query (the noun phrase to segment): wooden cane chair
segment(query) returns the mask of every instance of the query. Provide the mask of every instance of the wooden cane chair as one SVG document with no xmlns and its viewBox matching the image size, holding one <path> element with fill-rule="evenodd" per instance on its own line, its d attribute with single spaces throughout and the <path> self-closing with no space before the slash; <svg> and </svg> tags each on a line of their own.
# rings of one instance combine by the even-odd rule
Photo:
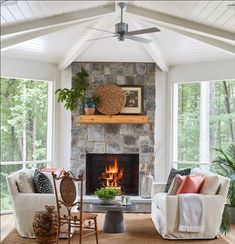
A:
<svg viewBox="0 0 235 244">
<path fill-rule="evenodd" d="M 90 229 L 89 233 L 83 236 L 91 234 L 95 234 L 96 240 L 96 244 L 98 244 L 97 221 L 97 214 L 89 213 L 84 213 L 82 209 L 83 207 L 83 175 L 80 175 L 76 178 L 71 171 L 63 171 L 57 176 L 53 171 L 52 173 L 55 192 L 57 205 L 58 224 L 58 228 L 56 242 L 58 244 L 59 238 L 61 234 L 66 236 L 68 239 L 68 244 L 70 244 L 71 232 L 71 228 L 79 228 L 79 244 L 82 244 L 83 229 Z M 77 200 L 77 189 L 75 183 L 77 183 L 77 186 L 80 185 L 80 195 Z M 60 183 L 58 188 L 56 182 Z"/>
</svg>

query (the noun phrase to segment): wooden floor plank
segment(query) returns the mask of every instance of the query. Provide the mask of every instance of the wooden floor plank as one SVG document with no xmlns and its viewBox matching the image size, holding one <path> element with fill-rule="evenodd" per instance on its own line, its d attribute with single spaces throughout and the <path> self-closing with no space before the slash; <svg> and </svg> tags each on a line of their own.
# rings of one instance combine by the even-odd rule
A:
<svg viewBox="0 0 235 244">
<path fill-rule="evenodd" d="M 14 229 L 15 224 L 15 220 L 13 214 L 2 214 L 1 217 L 1 242 L 5 239 L 8 234 Z"/>
<path fill-rule="evenodd" d="M 5 238 L 14 228 L 14 218 L 13 214 L 5 214 L 1 215 L 1 243 Z M 227 235 L 222 235 L 223 239 L 226 241 L 230 244 L 234 244 L 235 242 L 235 225 L 232 225 L 231 230 L 231 232 Z"/>
</svg>

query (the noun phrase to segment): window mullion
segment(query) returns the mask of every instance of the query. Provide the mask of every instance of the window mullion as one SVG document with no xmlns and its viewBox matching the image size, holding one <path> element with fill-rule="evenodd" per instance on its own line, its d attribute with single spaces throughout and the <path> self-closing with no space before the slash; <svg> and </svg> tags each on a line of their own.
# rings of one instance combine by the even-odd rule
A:
<svg viewBox="0 0 235 244">
<path fill-rule="evenodd" d="M 178 159 L 178 84 L 176 84 L 174 85 L 173 100 L 173 161 L 177 161 Z M 175 168 L 175 165 L 174 166 Z"/>
<path fill-rule="evenodd" d="M 200 86 L 200 92 L 201 90 L 200 97 L 200 143 L 199 141 L 200 147 L 200 156 L 199 161 L 202 162 L 209 162 L 210 160 L 210 137 L 209 133 L 210 129 L 209 121 L 210 111 L 210 82 L 202 82 Z"/>
<path fill-rule="evenodd" d="M 53 84 L 52 82 L 48 82 L 48 108 L 47 125 L 47 161 L 51 161 L 53 160 L 52 158 L 53 152 L 52 154 L 53 148 L 52 144 L 53 145 L 52 141 L 53 135 Z M 47 165 L 51 167 L 54 165 Z"/>
</svg>

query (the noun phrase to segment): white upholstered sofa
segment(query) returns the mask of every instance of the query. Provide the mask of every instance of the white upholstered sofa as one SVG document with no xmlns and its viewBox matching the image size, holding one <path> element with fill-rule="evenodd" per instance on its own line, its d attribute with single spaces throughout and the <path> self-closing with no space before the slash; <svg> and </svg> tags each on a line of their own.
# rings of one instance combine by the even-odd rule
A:
<svg viewBox="0 0 235 244">
<path fill-rule="evenodd" d="M 165 183 L 154 183 L 152 189 L 152 194 L 151 217 L 153 222 L 157 230 L 163 238 L 168 239 L 212 239 L 219 235 L 219 230 L 222 218 L 223 209 L 226 202 L 226 198 L 229 186 L 229 179 L 219 175 L 220 183 L 218 191 L 216 195 L 203 195 L 204 201 L 204 215 L 203 219 L 204 225 L 204 232 L 179 232 L 179 210 L 178 208 L 179 204 L 178 195 L 167 195 L 167 193 L 164 193 Z"/>
<path fill-rule="evenodd" d="M 23 237 L 33 238 L 35 237 L 34 232 L 32 226 L 34 219 L 34 212 L 39 211 L 45 210 L 45 205 L 51 205 L 56 206 L 56 199 L 54 194 L 29 193 L 20 193 L 16 183 L 18 175 L 20 171 L 17 171 L 7 177 L 8 188 L 11 196 L 12 202 L 13 211 L 15 218 L 15 224 L 17 232 Z M 51 179 L 53 178 L 49 172 L 45 174 Z M 35 171 L 31 171 L 32 174 Z"/>
</svg>

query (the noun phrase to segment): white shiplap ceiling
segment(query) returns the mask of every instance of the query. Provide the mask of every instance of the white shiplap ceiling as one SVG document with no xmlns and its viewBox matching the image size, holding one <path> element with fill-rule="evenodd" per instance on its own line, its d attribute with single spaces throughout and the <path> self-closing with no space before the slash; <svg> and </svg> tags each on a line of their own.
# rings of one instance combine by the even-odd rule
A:
<svg viewBox="0 0 235 244">
<path fill-rule="evenodd" d="M 111 38 L 94 41 L 86 41 L 89 39 L 106 36 L 106 33 L 86 28 L 92 26 L 114 32 L 114 24 L 120 21 L 120 12 L 115 1 L 29 1 L 19 1 L 15 4 L 7 5 L 1 5 L 1 55 L 6 56 L 57 63 L 61 68 L 65 68 L 72 62 L 76 60 L 85 61 L 110 61 L 151 62 L 155 61 L 162 70 L 167 70 L 170 65 L 174 65 L 208 61 L 234 59 L 235 49 L 234 45 L 235 35 L 235 13 L 226 7 L 234 1 L 126 1 L 128 5 L 123 20 L 129 24 L 129 30 L 153 27 L 159 28 L 161 32 L 141 36 L 154 40 L 149 44 L 143 44 L 128 40 L 121 42 L 115 38 Z"/>
</svg>

